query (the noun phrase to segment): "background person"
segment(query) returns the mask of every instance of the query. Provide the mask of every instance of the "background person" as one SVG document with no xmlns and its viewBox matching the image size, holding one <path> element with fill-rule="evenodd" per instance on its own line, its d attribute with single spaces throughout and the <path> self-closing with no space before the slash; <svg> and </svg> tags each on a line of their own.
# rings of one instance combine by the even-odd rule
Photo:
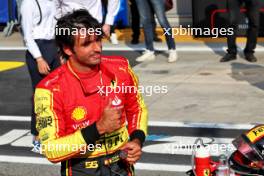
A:
<svg viewBox="0 0 264 176">
<path fill-rule="evenodd" d="M 130 5 L 131 19 L 132 37 L 131 44 L 137 44 L 139 43 L 140 33 L 140 18 L 137 6 L 135 0 L 130 0 L 129 3 Z M 153 9 L 151 6 L 152 17 L 151 15 L 151 20 L 154 25 L 153 24 L 153 29 L 154 39 L 152 39 L 156 42 L 162 42 L 162 41 L 158 36 L 155 29 L 156 29 L 156 23 L 154 14 Z"/>
<path fill-rule="evenodd" d="M 99 23 L 103 23 L 103 9 L 102 0 L 56 0 L 56 6 L 58 10 L 57 17 L 60 17 L 68 13 L 68 12 L 72 12 L 73 10 L 84 9 L 88 10 L 88 11 L 94 18 L 98 20 Z M 114 19 L 119 10 L 120 2 L 119 0 L 108 0 L 107 11 L 104 24 L 102 29 L 107 37 L 110 37 L 111 32 L 111 27 L 114 23 Z"/>
<path fill-rule="evenodd" d="M 117 38 L 117 36 L 115 32 L 116 27 L 115 24 L 111 24 L 113 25 L 110 25 L 110 41 L 111 43 L 116 45 L 120 43 L 119 42 Z M 107 16 L 108 4 L 108 0 L 102 0 L 103 10 L 104 11 L 103 24 L 105 24 L 106 16 Z"/>
<path fill-rule="evenodd" d="M 143 27 L 145 39 L 146 51 L 140 56 L 135 60 L 139 62 L 154 60 L 155 58 L 153 42 L 154 37 L 153 32 L 153 21 L 151 20 L 152 16 L 151 7 L 153 8 L 154 13 L 155 13 L 162 28 L 166 28 L 167 29 L 171 28 L 165 13 L 165 7 L 164 0 L 136 0 L 137 6 L 139 11 L 141 22 L 143 23 Z M 165 34 L 167 46 L 168 46 L 169 53 L 168 62 L 170 63 L 175 62 L 178 58 L 175 45 L 174 39 L 172 35 Z"/>
<path fill-rule="evenodd" d="M 3 33 L 5 37 L 6 37 L 10 36 L 13 32 L 14 28 L 17 23 L 17 21 L 15 13 L 15 5 L 14 0 L 8 0 L 8 21 L 6 26 L 3 30 Z"/>
<path fill-rule="evenodd" d="M 26 55 L 26 62 L 31 79 L 33 91 L 33 95 L 37 84 L 47 75 L 53 70 L 59 66 L 60 64 L 57 54 L 57 49 L 56 44 L 54 38 L 55 37 L 54 32 L 56 22 L 55 17 L 56 10 L 55 5 L 53 0 L 23 0 L 21 7 L 21 22 L 24 40 L 25 44 L 27 48 Z M 34 137 L 33 138 L 34 149 L 37 153 L 38 151 L 39 142 L 37 137 L 38 133 L 36 129 L 36 123 L 35 114 L 33 111 L 34 107 L 32 103 L 31 128 L 31 133 Z"/>
<path fill-rule="evenodd" d="M 227 0 L 227 7 L 228 7 L 230 23 L 229 26 L 233 28 L 234 30 L 234 35 L 227 35 L 227 41 L 228 47 L 226 55 L 222 58 L 221 58 L 220 62 L 225 62 L 233 60 L 237 59 L 236 58 L 237 53 L 236 36 L 237 38 L 238 23 L 240 16 L 240 8 L 242 4 L 245 4 L 245 8 L 247 9 L 246 15 L 249 21 L 248 26 L 249 24 L 249 27 L 247 33 L 247 41 L 246 46 L 244 50 L 245 59 L 250 62 L 255 62 L 258 60 L 257 59 L 254 55 L 254 51 L 256 47 L 258 34 L 259 24 L 259 0 Z"/>
</svg>

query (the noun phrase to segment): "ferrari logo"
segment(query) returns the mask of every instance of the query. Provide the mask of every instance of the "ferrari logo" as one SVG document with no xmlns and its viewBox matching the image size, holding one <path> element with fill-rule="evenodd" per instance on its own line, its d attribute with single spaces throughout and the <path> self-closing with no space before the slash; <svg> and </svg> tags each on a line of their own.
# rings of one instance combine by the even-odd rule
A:
<svg viewBox="0 0 264 176">
<path fill-rule="evenodd" d="M 117 86 L 117 80 L 111 80 L 111 84 L 110 85 L 111 89 L 115 89 Z"/>
<path fill-rule="evenodd" d="M 203 176 L 210 176 L 210 170 L 209 169 L 205 169 L 204 172 Z"/>
</svg>

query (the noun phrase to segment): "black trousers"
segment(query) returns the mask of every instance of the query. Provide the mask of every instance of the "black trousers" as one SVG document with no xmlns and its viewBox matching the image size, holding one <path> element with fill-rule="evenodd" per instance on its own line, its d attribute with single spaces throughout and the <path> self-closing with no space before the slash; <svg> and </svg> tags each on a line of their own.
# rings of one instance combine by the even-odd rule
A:
<svg viewBox="0 0 264 176">
<path fill-rule="evenodd" d="M 234 35 L 228 35 L 227 38 L 228 48 L 227 52 L 231 54 L 237 54 L 236 38 L 237 36 L 238 22 L 240 15 L 240 8 L 243 3 L 244 3 L 245 7 L 247 10 L 246 14 L 248 18 L 249 22 L 249 28 L 247 32 L 247 42 L 246 46 L 244 50 L 244 53 L 254 53 L 254 49 L 256 48 L 257 40 L 259 25 L 259 0 L 227 0 L 227 7 L 228 5 L 230 23 L 229 27 L 232 27 L 234 30 Z"/>
<path fill-rule="evenodd" d="M 55 41 L 56 40 L 35 40 L 39 48 L 43 58 L 44 58 L 49 65 L 51 70 L 51 71 L 58 67 L 60 64 L 59 58 L 57 53 L 57 47 Z M 33 91 L 33 95 L 34 95 L 35 89 L 37 85 L 45 76 L 46 75 L 41 75 L 38 70 L 37 63 L 33 56 L 27 50 L 26 55 L 26 62 L 31 79 Z M 38 133 L 36 129 L 36 119 L 34 111 L 34 105 L 33 96 L 32 97 L 32 105 L 31 124 L 31 134 L 36 135 L 38 135 Z"/>
<path fill-rule="evenodd" d="M 137 39 L 138 41 L 140 34 L 140 18 L 139 14 L 135 0 L 131 0 L 130 3 L 131 1 L 130 7 L 131 11 L 130 9 L 131 13 L 131 26 L 132 30 L 133 34 L 132 32 L 132 37 L 133 39 Z"/>
<path fill-rule="evenodd" d="M 9 17 L 8 21 L 14 21 L 15 19 L 14 9 L 14 5 L 13 0 L 8 0 L 8 17 L 9 15 L 8 19 Z"/>
</svg>

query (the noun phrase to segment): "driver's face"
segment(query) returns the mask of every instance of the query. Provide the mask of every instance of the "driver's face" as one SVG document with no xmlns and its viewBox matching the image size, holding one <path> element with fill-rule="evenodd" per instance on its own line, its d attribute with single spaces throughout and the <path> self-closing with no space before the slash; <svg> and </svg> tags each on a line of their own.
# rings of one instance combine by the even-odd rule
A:
<svg viewBox="0 0 264 176">
<path fill-rule="evenodd" d="M 83 66 L 94 66 L 100 63 L 101 59 L 102 45 L 101 37 L 94 35 L 83 37 L 82 38 L 79 34 L 78 36 L 75 36 L 75 44 L 73 48 L 73 56 L 75 60 L 79 64 Z"/>
</svg>

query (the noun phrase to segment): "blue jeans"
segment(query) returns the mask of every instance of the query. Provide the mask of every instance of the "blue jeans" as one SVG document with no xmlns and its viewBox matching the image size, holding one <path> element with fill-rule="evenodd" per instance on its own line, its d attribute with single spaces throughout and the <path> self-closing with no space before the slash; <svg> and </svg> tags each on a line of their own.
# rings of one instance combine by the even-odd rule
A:
<svg viewBox="0 0 264 176">
<path fill-rule="evenodd" d="M 155 13 L 162 28 L 167 28 L 165 29 L 171 28 L 166 16 L 165 11 L 165 4 L 164 0 L 136 0 L 137 5 L 142 24 L 143 24 L 143 26 L 145 38 L 146 49 L 153 51 L 154 50 L 153 41 L 154 36 L 152 31 L 153 29 L 153 25 L 154 25 L 151 19 L 151 14 L 152 16 L 151 10 L 151 6 L 153 7 L 154 13 Z M 175 49 L 175 44 L 174 40 L 171 35 L 166 34 L 165 36 L 168 47 L 168 49 Z"/>
</svg>

